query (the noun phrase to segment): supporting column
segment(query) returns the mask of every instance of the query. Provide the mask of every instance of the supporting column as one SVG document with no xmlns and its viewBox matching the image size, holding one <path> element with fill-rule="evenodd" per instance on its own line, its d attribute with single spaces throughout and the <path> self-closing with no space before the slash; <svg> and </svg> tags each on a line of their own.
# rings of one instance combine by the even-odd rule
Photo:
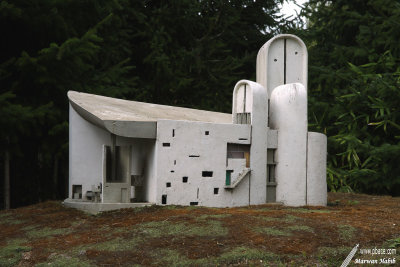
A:
<svg viewBox="0 0 400 267">
<path fill-rule="evenodd" d="M 307 145 L 307 93 L 305 87 L 299 83 L 278 86 L 272 92 L 270 103 L 270 127 L 278 130 L 278 148 L 276 152 L 276 180 L 277 184 L 276 193 L 276 201 L 292 206 L 299 206 L 306 205 L 306 167 Z"/>
<path fill-rule="evenodd" d="M 326 170 L 327 144 L 327 138 L 324 134 L 313 132 L 309 132 L 308 135 L 307 163 L 307 205 L 322 206 L 327 206 L 327 193 Z"/>
</svg>

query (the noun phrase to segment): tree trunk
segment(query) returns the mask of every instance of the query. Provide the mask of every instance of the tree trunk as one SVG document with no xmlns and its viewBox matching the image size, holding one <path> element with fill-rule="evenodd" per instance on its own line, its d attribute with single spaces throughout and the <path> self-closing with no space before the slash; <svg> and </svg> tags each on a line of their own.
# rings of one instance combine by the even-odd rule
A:
<svg viewBox="0 0 400 267">
<path fill-rule="evenodd" d="M 9 152 L 6 148 L 4 156 L 4 206 L 6 210 L 9 209 L 10 209 L 10 168 L 9 170 L 10 160 Z"/>
<path fill-rule="evenodd" d="M 59 160 L 57 156 L 56 156 L 54 161 L 53 176 L 53 199 L 57 199 L 58 195 L 58 168 Z"/>
</svg>

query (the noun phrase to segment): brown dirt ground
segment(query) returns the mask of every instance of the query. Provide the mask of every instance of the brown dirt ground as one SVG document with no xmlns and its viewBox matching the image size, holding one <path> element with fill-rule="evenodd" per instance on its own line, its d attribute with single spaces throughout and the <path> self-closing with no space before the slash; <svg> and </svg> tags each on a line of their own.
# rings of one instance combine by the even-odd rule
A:
<svg viewBox="0 0 400 267">
<path fill-rule="evenodd" d="M 23 245 L 31 248 L 29 254 L 24 254 L 19 261 L 19 266 L 33 266 L 38 263 L 49 262 L 54 255 L 61 254 L 74 248 L 87 247 L 79 256 L 98 266 L 163 265 L 162 261 L 154 259 L 154 252 L 158 250 L 176 251 L 189 260 L 216 258 L 233 248 L 244 247 L 266 251 L 279 255 L 279 262 L 285 265 L 295 266 L 320 264 L 330 266 L 329 262 L 317 258 L 319 248 L 353 247 L 359 243 L 361 247 L 383 247 L 386 241 L 400 237 L 400 198 L 342 193 L 329 193 L 329 207 L 312 207 L 292 208 L 279 205 L 263 205 L 237 208 L 169 207 L 154 206 L 138 209 L 128 209 L 103 213 L 97 216 L 89 215 L 73 209 L 63 207 L 59 202 L 47 202 L 8 211 L 0 211 L 0 249 L 7 246 L 10 240 L 21 239 L 27 240 Z M 207 226 L 210 221 L 218 221 L 228 233 L 219 235 L 187 235 L 179 233 L 147 237 L 146 232 L 134 233 L 129 230 L 143 224 L 153 222 L 202 226 Z M 99 250 L 90 246 L 119 238 L 123 240 L 129 240 L 135 237 L 139 234 L 144 242 L 133 249 L 122 251 Z M 260 227 L 284 230 L 288 227 L 306 226 L 310 231 L 292 228 L 292 235 L 278 235 L 257 231 Z M 32 229 L 61 229 L 59 233 L 41 236 L 31 236 L 27 233 Z M 246 265 L 251 264 L 260 265 L 261 261 L 243 261 L 226 262 L 227 265 Z M 342 232 L 347 227 L 351 232 Z M 205 219 L 199 220 L 202 215 Z M 400 253 L 399 247 L 396 253 Z"/>
</svg>

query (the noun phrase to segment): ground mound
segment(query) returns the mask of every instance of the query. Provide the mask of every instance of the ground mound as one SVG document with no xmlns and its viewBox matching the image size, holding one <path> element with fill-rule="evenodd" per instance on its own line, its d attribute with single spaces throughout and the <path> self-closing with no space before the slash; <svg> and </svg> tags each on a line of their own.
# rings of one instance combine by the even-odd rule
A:
<svg viewBox="0 0 400 267">
<path fill-rule="evenodd" d="M 248 265 L 263 266 L 340 266 L 355 245 L 360 245 L 350 264 L 354 266 L 376 260 L 399 266 L 400 256 L 395 252 L 400 253 L 400 198 L 357 194 L 329 193 L 329 207 L 310 207 L 292 208 L 279 205 L 264 205 L 236 208 L 213 208 L 170 206 L 156 206 L 107 212 L 95 216 L 62 206 L 61 202 L 48 202 L 8 211 L 0 211 L 0 266 L 147 266 L 152 265 L 175 266 L 206 266 L 225 265 L 244 266 Z"/>
</svg>

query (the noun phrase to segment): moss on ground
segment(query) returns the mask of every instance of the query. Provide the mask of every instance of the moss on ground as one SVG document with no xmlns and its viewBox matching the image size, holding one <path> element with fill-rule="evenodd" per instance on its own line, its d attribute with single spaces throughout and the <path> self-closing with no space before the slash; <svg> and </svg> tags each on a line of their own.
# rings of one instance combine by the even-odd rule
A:
<svg viewBox="0 0 400 267">
<path fill-rule="evenodd" d="M 171 236 L 177 235 L 190 236 L 224 236 L 228 234 L 228 229 L 223 227 L 221 221 L 209 220 L 205 224 L 199 225 L 184 223 L 174 223 L 167 221 L 160 221 L 144 223 L 135 226 L 135 231 L 137 231 L 144 234 L 148 237 L 152 237 L 154 238 L 168 235 Z"/>
<path fill-rule="evenodd" d="M 310 227 L 305 225 L 295 225 L 287 227 L 288 230 L 293 231 L 301 231 L 313 233 L 314 232 L 313 228 Z"/>
<path fill-rule="evenodd" d="M 16 266 L 21 259 L 21 256 L 23 252 L 27 252 L 31 250 L 32 249 L 28 246 L 22 245 L 28 241 L 25 239 L 14 239 L 7 242 L 6 246 L 0 248 L 0 266 L 5 267 L 12 266 Z"/>
<path fill-rule="evenodd" d="M 338 228 L 339 235 L 341 240 L 347 241 L 351 240 L 354 237 L 356 230 L 357 229 L 350 225 L 339 225 Z"/>
<path fill-rule="evenodd" d="M 269 235 L 276 236 L 290 236 L 293 234 L 287 231 L 278 229 L 274 227 L 258 227 L 254 230 L 257 232 Z"/>
<path fill-rule="evenodd" d="M 83 260 L 77 257 L 73 257 L 68 255 L 60 254 L 56 254 L 56 255 L 49 257 L 48 261 L 46 262 L 40 263 L 35 265 L 35 267 L 44 267 L 48 266 L 65 267 L 69 267 L 73 266 L 80 267 L 85 267 L 96 266 L 92 264 L 87 260 Z"/>
<path fill-rule="evenodd" d="M 237 247 L 223 253 L 219 256 L 199 259 L 190 259 L 175 250 L 167 249 L 162 249 L 157 251 L 153 251 L 151 254 L 154 259 L 156 259 L 154 263 L 157 265 L 176 266 L 220 266 L 231 265 L 244 264 L 252 266 L 256 264 L 257 265 L 265 265 L 270 266 L 272 263 L 274 267 L 282 265 L 278 256 L 270 252 L 265 251 L 258 249 L 241 246 L 242 247 Z"/>
<path fill-rule="evenodd" d="M 27 238 L 28 237 L 34 239 L 43 238 L 51 236 L 66 234 L 71 230 L 63 228 L 55 229 L 47 227 L 43 227 L 45 228 L 39 229 L 33 228 L 33 229 L 26 231 Z"/>
<path fill-rule="evenodd" d="M 102 251 L 109 251 L 113 252 L 118 251 L 122 251 L 131 250 L 140 245 L 143 241 L 142 239 L 137 237 L 127 238 L 122 238 L 118 238 L 110 239 L 110 240 L 103 242 L 85 246 L 85 248 L 90 249 Z"/>
</svg>

